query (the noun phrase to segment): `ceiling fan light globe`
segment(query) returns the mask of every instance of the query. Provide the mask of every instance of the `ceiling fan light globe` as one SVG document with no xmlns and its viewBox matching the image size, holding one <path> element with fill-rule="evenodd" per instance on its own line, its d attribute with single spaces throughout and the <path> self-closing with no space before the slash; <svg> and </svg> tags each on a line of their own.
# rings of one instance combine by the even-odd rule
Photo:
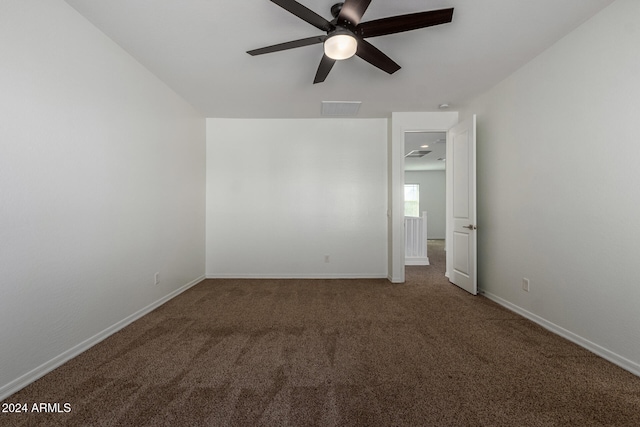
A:
<svg viewBox="0 0 640 427">
<path fill-rule="evenodd" d="M 326 39 L 324 43 L 324 51 L 325 55 L 334 60 L 340 60 L 347 59 L 355 55 L 357 48 L 357 42 L 356 38 L 348 34 L 336 34 Z"/>
</svg>

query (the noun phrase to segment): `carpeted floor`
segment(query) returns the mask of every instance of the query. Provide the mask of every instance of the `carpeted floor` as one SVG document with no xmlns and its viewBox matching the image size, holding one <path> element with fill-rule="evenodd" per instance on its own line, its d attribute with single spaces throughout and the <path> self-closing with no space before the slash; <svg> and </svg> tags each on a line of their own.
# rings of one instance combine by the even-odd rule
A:
<svg viewBox="0 0 640 427">
<path fill-rule="evenodd" d="M 497 426 L 640 426 L 640 379 L 606 361 L 479 296 L 474 297 L 450 284 L 444 277 L 444 254 L 442 242 L 431 240 L 429 250 L 432 267 L 407 267 L 407 284 L 395 285 L 385 280 L 206 280 L 4 401 L 70 403 L 71 413 L 0 414 L 0 425 L 39 426 L 212 426 L 243 425 Z"/>
</svg>

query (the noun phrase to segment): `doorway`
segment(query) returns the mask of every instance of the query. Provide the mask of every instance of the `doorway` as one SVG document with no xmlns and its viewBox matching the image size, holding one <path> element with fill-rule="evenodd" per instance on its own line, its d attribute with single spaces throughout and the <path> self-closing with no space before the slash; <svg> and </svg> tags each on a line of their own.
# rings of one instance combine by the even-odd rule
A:
<svg viewBox="0 0 640 427">
<path fill-rule="evenodd" d="M 409 113 L 392 113 L 389 146 L 389 209 L 388 216 L 389 254 L 389 280 L 394 283 L 403 283 L 405 279 L 405 261 L 404 246 L 405 242 L 404 227 L 404 194 L 405 172 L 405 133 L 420 132 L 430 133 L 434 132 L 445 133 L 458 122 L 458 112 L 411 112 Z"/>
<path fill-rule="evenodd" d="M 405 132 L 447 132 L 447 217 L 447 275 L 451 282 L 467 290 L 467 288 L 458 283 L 449 266 L 454 270 L 462 271 L 469 275 L 469 282 L 472 286 L 469 291 L 475 295 L 477 289 L 475 260 L 477 256 L 475 238 L 463 230 L 475 233 L 475 175 L 476 115 L 462 123 L 458 123 L 458 112 L 447 113 L 392 113 L 389 146 L 389 205 L 388 218 L 389 254 L 389 280 L 393 283 L 401 283 L 405 282 L 404 231 L 404 140 Z M 458 240 L 452 245 L 452 236 L 457 236 Z M 467 184 L 463 184 L 466 177 L 470 179 Z M 461 256 L 466 253 L 470 256 L 465 258 Z M 458 209 L 465 206 L 469 209 Z M 457 268 L 467 266 L 471 268 Z"/>
<path fill-rule="evenodd" d="M 419 196 L 417 212 L 421 215 L 425 211 L 427 215 L 427 238 L 431 240 L 444 240 L 446 235 L 446 132 L 407 131 L 404 135 L 404 186 L 411 184 L 417 185 L 417 192 Z M 405 205 L 405 215 L 407 214 Z"/>
</svg>

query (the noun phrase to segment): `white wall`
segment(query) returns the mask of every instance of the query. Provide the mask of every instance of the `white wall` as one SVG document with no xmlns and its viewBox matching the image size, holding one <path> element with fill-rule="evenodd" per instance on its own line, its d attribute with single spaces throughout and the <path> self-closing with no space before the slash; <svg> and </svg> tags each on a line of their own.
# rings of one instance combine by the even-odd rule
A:
<svg viewBox="0 0 640 427">
<path fill-rule="evenodd" d="M 419 184 L 420 198 L 419 209 L 420 213 L 427 211 L 427 218 L 428 230 L 427 228 L 428 239 L 445 239 L 446 233 L 446 175 L 444 170 L 436 171 L 405 171 L 405 184 Z"/>
<path fill-rule="evenodd" d="M 282 120 L 207 119 L 207 277 L 387 277 L 387 119 L 328 119 Z M 329 263 L 325 263 L 325 255 L 329 255 Z"/>
<path fill-rule="evenodd" d="M 640 183 L 638 120 L 640 116 L 640 3 L 636 0 L 618 0 L 507 79 L 472 103 L 464 115 L 478 112 L 478 226 L 479 286 L 492 297 L 640 375 L 640 277 L 637 272 L 640 249 Z M 521 289 L 522 277 L 530 278 L 530 293 Z"/>
<path fill-rule="evenodd" d="M 148 307 L 204 276 L 205 170 L 205 120 L 168 88 L 61 0 L 3 0 L 0 4 L 0 323 L 0 400 L 132 320 Z M 154 272 L 160 272 L 160 285 L 154 285 Z"/>
</svg>

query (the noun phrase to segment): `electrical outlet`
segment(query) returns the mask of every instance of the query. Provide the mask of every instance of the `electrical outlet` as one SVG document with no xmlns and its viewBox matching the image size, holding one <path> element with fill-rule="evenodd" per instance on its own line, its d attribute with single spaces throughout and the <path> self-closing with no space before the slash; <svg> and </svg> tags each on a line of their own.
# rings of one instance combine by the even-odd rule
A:
<svg viewBox="0 0 640 427">
<path fill-rule="evenodd" d="M 329 255 L 325 255 L 324 258 L 324 262 L 326 263 L 330 263 L 330 257 Z"/>
<path fill-rule="evenodd" d="M 157 285 L 159 284 L 159 272 L 156 272 L 154 275 L 154 284 Z"/>
<path fill-rule="evenodd" d="M 530 284 L 529 279 L 525 278 L 523 278 L 522 283 L 522 288 L 525 292 L 529 292 Z"/>
</svg>

